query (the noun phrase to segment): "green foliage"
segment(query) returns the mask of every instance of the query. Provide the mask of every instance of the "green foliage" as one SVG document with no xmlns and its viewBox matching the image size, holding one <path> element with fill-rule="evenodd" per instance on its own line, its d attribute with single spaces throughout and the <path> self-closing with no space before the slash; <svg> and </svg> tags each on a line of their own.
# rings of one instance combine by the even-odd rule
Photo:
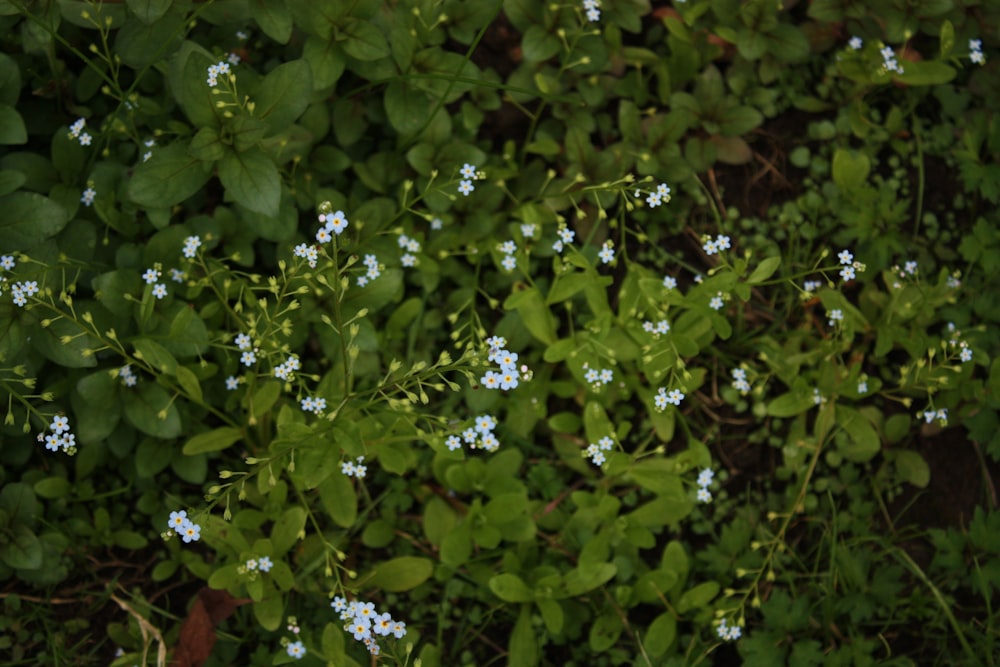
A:
<svg viewBox="0 0 1000 667">
<path fill-rule="evenodd" d="M 1000 458 L 1000 368 L 996 338 L 1000 129 L 994 71 L 998 9 L 986 3 L 936 1 L 884 3 L 691 0 L 664 7 L 642 0 L 560 5 L 508 0 L 495 3 L 129 0 L 125 2 L 0 3 L 0 354 L 0 397 L 6 398 L 0 455 L 0 647 L 17 664 L 154 664 L 179 655 L 197 625 L 211 664 L 447 664 L 674 665 L 741 658 L 749 664 L 995 664 L 1000 551 L 990 472 Z M 931 530 L 917 516 L 933 497 L 952 502 Z M 74 623 L 33 601 L 51 598 L 73 607 Z"/>
</svg>

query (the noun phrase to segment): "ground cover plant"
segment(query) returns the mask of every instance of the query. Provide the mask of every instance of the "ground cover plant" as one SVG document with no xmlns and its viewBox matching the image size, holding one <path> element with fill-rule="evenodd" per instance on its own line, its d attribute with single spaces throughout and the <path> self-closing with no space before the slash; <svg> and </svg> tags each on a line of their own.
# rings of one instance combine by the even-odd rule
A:
<svg viewBox="0 0 1000 667">
<path fill-rule="evenodd" d="M 995 485 L 1000 453 L 999 279 L 1000 97 L 997 57 L 1000 4 L 975 0 L 675 0 L 488 1 L 138 0 L 107 2 L 0 0 L 0 463 L 0 665 L 865 665 L 994 665 L 1000 662 L 1000 526 Z"/>
</svg>

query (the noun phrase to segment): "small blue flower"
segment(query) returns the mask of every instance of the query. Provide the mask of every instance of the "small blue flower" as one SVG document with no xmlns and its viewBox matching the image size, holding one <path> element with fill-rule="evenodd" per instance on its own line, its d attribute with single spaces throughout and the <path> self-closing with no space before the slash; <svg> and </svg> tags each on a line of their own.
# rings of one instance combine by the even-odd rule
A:
<svg viewBox="0 0 1000 667">
<path fill-rule="evenodd" d="M 286 649 L 289 656 L 297 659 L 301 659 L 306 654 L 306 650 L 303 645 L 302 641 L 297 641 L 289 644 Z"/>
</svg>

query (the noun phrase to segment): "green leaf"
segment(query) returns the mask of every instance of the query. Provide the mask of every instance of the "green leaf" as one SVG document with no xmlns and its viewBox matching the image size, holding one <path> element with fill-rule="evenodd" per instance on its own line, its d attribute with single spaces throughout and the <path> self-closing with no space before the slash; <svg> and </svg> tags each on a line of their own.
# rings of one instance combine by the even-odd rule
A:
<svg viewBox="0 0 1000 667">
<path fill-rule="evenodd" d="M 759 126 L 763 121 L 763 115 L 754 108 L 745 106 L 738 106 L 725 109 L 719 119 L 719 130 L 722 135 L 729 136 L 733 136 L 742 135 Z"/>
<path fill-rule="evenodd" d="M 34 522 L 39 513 L 39 504 L 36 499 L 32 487 L 26 483 L 15 482 L 6 484 L 0 492 L 0 509 L 4 510 L 11 523 L 23 523 L 28 524 Z"/>
<path fill-rule="evenodd" d="M 462 566 L 467 562 L 471 555 L 472 546 L 470 525 L 466 522 L 462 522 L 452 531 L 446 535 L 441 545 L 440 556 L 442 563 L 454 567 Z"/>
<path fill-rule="evenodd" d="M 492 577 L 489 581 L 490 590 L 502 600 L 506 602 L 527 602 L 533 600 L 535 596 L 533 590 L 517 575 L 505 573 Z"/>
<path fill-rule="evenodd" d="M 311 69 L 314 91 L 331 87 L 337 82 L 345 69 L 346 61 L 344 52 L 336 43 L 314 36 L 309 36 L 306 40 L 303 50 L 302 59 L 309 63 Z"/>
<path fill-rule="evenodd" d="M 422 525 L 424 533 L 430 543 L 436 546 L 440 546 L 445 538 L 455 526 L 457 522 L 457 516 L 454 510 L 442 499 L 436 495 L 431 497 L 425 505 L 422 517 Z"/>
<path fill-rule="evenodd" d="M 33 489 L 36 494 L 41 497 L 47 499 L 55 499 L 62 498 L 68 495 L 71 487 L 70 482 L 63 477 L 53 476 L 40 480 L 34 484 Z"/>
<path fill-rule="evenodd" d="M 227 151 L 219 163 L 219 178 L 226 190 L 227 197 L 253 211 L 273 217 L 278 216 L 281 191 L 281 181 L 279 173 L 272 160 L 259 149 L 254 148 L 242 153 Z"/>
<path fill-rule="evenodd" d="M 171 5 L 173 0 L 127 0 L 127 5 L 130 11 L 135 15 L 143 22 L 148 24 L 154 22 L 163 17 Z"/>
<path fill-rule="evenodd" d="M 170 88 L 190 121 L 195 127 L 220 126 L 221 113 L 215 105 L 217 97 L 212 94 L 213 88 L 207 85 L 206 79 L 208 67 L 216 63 L 218 58 L 193 41 L 187 40 L 182 43 L 171 61 L 167 72 Z"/>
<path fill-rule="evenodd" d="M 943 62 L 935 60 L 912 62 L 907 61 L 903 65 L 904 70 L 903 74 L 894 76 L 901 82 L 915 86 L 938 85 L 950 82 L 956 75 L 956 70 Z"/>
<path fill-rule="evenodd" d="M 252 0 L 250 4 L 251 14 L 258 25 L 265 34 L 279 44 L 286 44 L 290 38 L 293 24 L 292 17 L 284 1 L 280 0 Z"/>
<path fill-rule="evenodd" d="M 182 422 L 176 405 L 164 388 L 152 383 L 141 383 L 138 388 L 124 394 L 123 401 L 125 416 L 134 427 L 146 434 L 163 439 L 177 438 L 182 432 Z"/>
<path fill-rule="evenodd" d="M 176 374 L 177 362 L 171 353 L 162 346 L 151 339 L 145 338 L 140 338 L 133 341 L 136 359 L 144 360 L 151 364 L 154 370 L 160 373 L 171 375 Z"/>
<path fill-rule="evenodd" d="M 557 54 L 562 46 L 558 37 L 546 31 L 545 27 L 539 24 L 533 24 L 524 33 L 521 40 L 522 55 L 525 62 L 534 63 L 549 59 Z"/>
<path fill-rule="evenodd" d="M 939 34 L 940 48 L 940 56 L 943 60 L 950 55 L 954 47 L 955 41 L 955 33 L 953 25 L 950 20 L 945 20 L 941 25 Z"/>
<path fill-rule="evenodd" d="M 0 223 L 0 232 L 5 248 L 16 248 L 21 251 L 29 251 L 47 239 L 55 235 L 63 229 L 69 220 L 68 212 L 53 200 L 33 192 L 24 192 L 20 191 L 0 197 L 0 210 L 4 211 Z"/>
<path fill-rule="evenodd" d="M 881 445 L 878 434 L 871 422 L 857 410 L 841 405 L 836 405 L 836 418 L 837 422 L 849 436 L 849 442 L 842 444 L 838 450 L 850 461 L 858 463 L 869 461 L 880 451 Z"/>
<path fill-rule="evenodd" d="M 713 581 L 709 581 L 695 586 L 684 593 L 681 597 L 677 604 L 677 611 L 682 614 L 694 609 L 705 608 L 716 597 L 720 589 L 718 582 Z"/>
<path fill-rule="evenodd" d="M 676 636 L 676 628 L 677 624 L 673 614 L 669 612 L 664 612 L 657 617 L 650 625 L 646 633 L 644 643 L 645 651 L 652 657 L 658 657 L 664 654 L 675 640 Z"/>
<path fill-rule="evenodd" d="M 621 616 L 617 610 L 609 609 L 601 614 L 591 626 L 589 636 L 589 645 L 591 650 L 598 653 L 603 653 L 613 646 L 623 631 L 623 624 Z"/>
<path fill-rule="evenodd" d="M 418 586 L 429 578 L 433 572 L 434 564 L 430 559 L 420 557 L 404 556 L 387 561 L 375 567 L 366 581 L 366 585 L 390 592 L 400 592 L 410 590 Z"/>
<path fill-rule="evenodd" d="M 556 634 L 561 634 L 564 624 L 564 614 L 562 606 L 558 601 L 547 598 L 540 598 L 534 602 L 538 607 L 546 626 L 551 633 Z"/>
<path fill-rule="evenodd" d="M 0 104 L 16 106 L 20 94 L 21 86 L 21 78 L 17 61 L 5 54 L 0 54 Z"/>
<path fill-rule="evenodd" d="M 179 141 L 155 150 L 152 157 L 136 167 L 128 186 L 128 196 L 138 205 L 151 208 L 169 207 L 180 203 L 200 190 L 211 176 L 212 166 L 210 162 L 204 162 L 188 154 L 188 145 L 184 142 Z"/>
<path fill-rule="evenodd" d="M 11 530 L 7 543 L 0 543 L 0 559 L 9 567 L 21 570 L 36 570 L 42 566 L 43 558 L 43 550 L 41 542 L 31 529 L 23 524 L 15 524 Z"/>
<path fill-rule="evenodd" d="M 357 494 L 349 478 L 341 474 L 333 474 L 319 485 L 320 498 L 324 508 L 337 525 L 347 528 L 353 525 L 357 516 Z"/>
<path fill-rule="evenodd" d="M 587 567 L 585 571 L 579 567 L 570 571 L 564 578 L 566 593 L 571 596 L 577 596 L 600 587 L 614 577 L 617 572 L 617 567 L 611 563 L 603 563 L 595 567 Z"/>
<path fill-rule="evenodd" d="M 220 140 L 219 133 L 217 129 L 210 127 L 202 127 L 195 135 L 192 139 L 188 148 L 188 153 L 192 157 L 202 161 L 211 162 L 221 159 L 225 152 L 225 146 Z"/>
<path fill-rule="evenodd" d="M 279 557 L 288 552 L 299 538 L 300 533 L 304 528 L 307 516 L 305 510 L 301 507 L 295 506 L 287 509 L 275 523 L 270 536 L 274 552 L 273 556 Z"/>
<path fill-rule="evenodd" d="M 901 479 L 919 488 L 926 488 L 929 483 L 931 474 L 929 466 L 927 462 L 918 452 L 910 450 L 895 450 L 893 458 L 893 463 L 897 473 Z"/>
<path fill-rule="evenodd" d="M 264 629 L 272 632 L 278 629 L 281 624 L 284 613 L 284 606 L 283 597 L 274 593 L 258 602 L 253 602 L 253 609 L 254 615 L 257 620 Z"/>
<path fill-rule="evenodd" d="M 151 439 L 145 439 L 137 447 L 134 457 L 136 472 L 140 478 L 149 479 L 166 469 L 174 459 L 176 453 L 175 449 L 163 446 L 161 442 Z"/>
<path fill-rule="evenodd" d="M 390 55 L 389 47 L 382 32 L 373 23 L 353 18 L 349 18 L 340 32 L 343 48 L 347 55 L 362 61 L 373 61 Z"/>
<path fill-rule="evenodd" d="M 243 434 L 241 430 L 233 427 L 221 427 L 216 429 L 195 435 L 186 442 L 182 450 L 183 454 L 190 456 L 207 452 L 219 451 L 227 448 L 242 438 Z"/>
<path fill-rule="evenodd" d="M 200 382 L 196 374 L 188 368 L 183 366 L 177 366 L 175 373 L 178 383 L 182 389 L 194 402 L 199 403 L 203 402 L 203 396 Z"/>
<path fill-rule="evenodd" d="M 773 275 L 781 263 L 781 256 L 767 257 L 756 267 L 747 280 L 748 284 L 754 285 L 762 283 Z"/>
<path fill-rule="evenodd" d="M 531 605 L 523 604 L 511 635 L 508 647 L 509 654 L 508 659 L 508 664 L 526 667 L 532 667 L 538 664 L 539 658 L 537 638 L 532 623 Z"/>
<path fill-rule="evenodd" d="M 777 417 L 791 417 L 802 413 L 815 406 L 815 398 L 807 393 L 793 391 L 782 395 L 776 398 L 767 405 L 767 415 Z"/>
<path fill-rule="evenodd" d="M 281 383 L 276 381 L 269 381 L 263 383 L 254 393 L 250 399 L 250 415 L 262 415 L 270 411 L 280 395 L 282 388 Z"/>
<path fill-rule="evenodd" d="M 99 341 L 89 335 L 82 335 L 78 326 L 64 318 L 52 322 L 48 327 L 43 328 L 31 337 L 32 346 L 50 360 L 61 366 L 69 368 L 84 368 L 96 366 L 97 362 L 94 354 L 88 352 L 100 347 Z"/>
<path fill-rule="evenodd" d="M 261 83 L 254 98 L 256 105 L 254 111 L 255 116 L 265 121 L 272 134 L 286 130 L 304 113 L 310 102 L 313 88 L 311 68 L 307 60 L 299 59 L 281 64 L 270 72 Z M 274 4 L 269 0 L 267 4 Z"/>
<path fill-rule="evenodd" d="M 536 287 L 529 287 L 512 293 L 503 303 L 505 310 L 517 310 L 527 330 L 543 343 L 550 344 L 554 343 L 556 339 L 556 326 L 555 319 L 549 311 L 542 296 Z"/>
<path fill-rule="evenodd" d="M 0 104 L 0 145 L 8 145 L 23 144 L 27 142 L 27 132 L 22 117 L 13 107 L 6 104 Z"/>
<path fill-rule="evenodd" d="M 22 172 L 14 170 L 0 170 L 0 196 L 6 195 L 16 191 L 26 182 L 26 176 Z"/>
<path fill-rule="evenodd" d="M 394 80 L 388 84 L 385 90 L 383 102 L 387 116 L 391 125 L 399 134 L 407 137 L 414 134 L 425 126 L 430 110 L 430 102 L 426 93 L 411 86 L 403 80 Z"/>
<path fill-rule="evenodd" d="M 841 189 L 849 192 L 855 190 L 863 185 L 870 171 L 871 166 L 868 157 L 864 154 L 848 149 L 838 148 L 835 152 L 832 164 L 832 173 L 834 181 Z"/>
</svg>

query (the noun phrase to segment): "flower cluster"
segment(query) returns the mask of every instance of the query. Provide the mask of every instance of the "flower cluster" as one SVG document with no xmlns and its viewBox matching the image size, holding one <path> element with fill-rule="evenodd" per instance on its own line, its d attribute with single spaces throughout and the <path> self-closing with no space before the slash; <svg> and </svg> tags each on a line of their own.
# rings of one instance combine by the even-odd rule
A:
<svg viewBox="0 0 1000 667">
<path fill-rule="evenodd" d="M 841 309 L 833 309 L 827 313 L 828 317 L 828 323 L 830 327 L 834 326 L 838 323 L 843 321 L 844 317 L 843 313 Z"/>
<path fill-rule="evenodd" d="M 262 556 L 258 558 L 251 558 L 246 561 L 244 566 L 247 572 L 251 572 L 258 571 L 266 573 L 270 571 L 274 564 L 268 556 Z"/>
<path fill-rule="evenodd" d="M 718 235 L 714 240 L 709 237 L 704 240 L 703 245 L 703 249 L 707 255 L 712 255 L 727 249 L 731 248 L 730 237 L 723 235 Z"/>
<path fill-rule="evenodd" d="M 319 214 L 318 219 L 324 225 L 317 232 L 315 236 L 316 241 L 320 243 L 327 243 L 332 240 L 333 236 L 338 236 L 342 234 L 349 224 L 343 211 L 338 210 L 330 214 L 323 213 Z"/>
<path fill-rule="evenodd" d="M 61 449 L 65 452 L 71 455 L 75 453 L 76 449 L 75 435 L 71 432 L 68 418 L 63 415 L 57 415 L 52 420 L 48 427 L 50 433 L 46 434 L 42 433 L 38 434 L 38 441 L 44 443 L 47 450 L 55 452 Z"/>
<path fill-rule="evenodd" d="M 194 258 L 198 248 L 203 244 L 198 236 L 190 236 L 185 239 L 183 251 L 184 258 Z"/>
<path fill-rule="evenodd" d="M 147 285 L 153 285 L 152 294 L 158 299 L 163 299 L 167 294 L 167 289 L 165 284 L 158 282 L 159 278 L 163 275 L 158 264 L 151 268 L 147 269 L 142 278 Z"/>
<path fill-rule="evenodd" d="M 513 271 L 516 267 L 517 261 L 514 255 L 517 251 L 517 247 L 514 241 L 508 240 L 498 246 L 498 249 L 504 256 L 501 262 L 502 267 L 508 272 Z"/>
<path fill-rule="evenodd" d="M 850 251 L 845 249 L 838 253 L 838 260 L 843 267 L 840 271 L 841 278 L 846 282 L 855 279 L 857 272 L 863 272 L 865 267 L 859 262 L 854 260 L 854 256 Z"/>
<path fill-rule="evenodd" d="M 246 333 L 240 333 L 236 338 L 236 343 L 239 350 L 242 351 L 241 359 L 241 363 L 248 367 L 257 362 L 257 353 L 259 349 L 253 346 L 251 338 Z"/>
<path fill-rule="evenodd" d="M 83 131 L 86 125 L 86 121 L 82 116 L 70 126 L 70 130 L 68 134 L 69 138 L 78 140 L 81 145 L 88 146 L 92 144 L 92 136 L 88 133 Z"/>
<path fill-rule="evenodd" d="M 331 603 L 331 607 L 340 613 L 340 619 L 346 621 L 344 629 L 353 635 L 355 639 L 364 643 L 372 655 L 379 655 L 380 649 L 376 638 L 380 636 L 387 636 L 392 635 L 398 639 L 406 635 L 406 626 L 404 622 L 394 620 L 389 613 L 376 613 L 374 603 L 353 600 L 348 601 L 338 595 Z"/>
<path fill-rule="evenodd" d="M 552 247 L 558 254 L 562 252 L 566 244 L 572 243 L 575 237 L 575 231 L 571 230 L 562 224 L 557 232 L 559 239 L 553 243 Z"/>
<path fill-rule="evenodd" d="M 367 268 L 365 275 L 359 276 L 357 279 L 358 286 L 362 287 L 366 286 L 369 282 L 378 278 L 381 274 L 381 268 L 376 255 L 370 254 L 366 254 L 363 260 L 364 264 Z"/>
<path fill-rule="evenodd" d="M 230 74 L 230 63 L 225 61 L 221 61 L 216 64 L 209 66 L 207 70 L 207 84 L 211 87 L 215 88 L 218 84 L 218 76 Z"/>
<path fill-rule="evenodd" d="M 526 371 L 527 367 L 522 365 L 521 370 L 517 368 L 518 355 L 506 349 L 506 340 L 502 337 L 494 336 L 486 340 L 489 350 L 487 360 L 499 364 L 499 371 L 488 370 L 480 380 L 482 386 L 488 389 L 510 390 L 518 386 L 522 371 Z"/>
<path fill-rule="evenodd" d="M 685 397 L 684 393 L 677 389 L 672 389 L 668 392 L 665 387 L 660 387 L 654 397 L 654 403 L 657 411 L 661 412 L 666 409 L 667 404 L 678 406 Z"/>
<path fill-rule="evenodd" d="M 155 146 L 156 142 L 154 138 L 150 138 L 142 142 L 146 148 L 151 148 Z M 148 150 L 142 155 L 143 162 L 148 161 L 152 156 L 152 150 Z"/>
<path fill-rule="evenodd" d="M 294 372 L 301 368 L 301 362 L 295 355 L 289 355 L 284 363 L 280 364 L 273 369 L 273 374 L 276 378 L 287 381 L 291 381 L 294 377 Z"/>
<path fill-rule="evenodd" d="M 327 407 L 327 402 L 325 398 L 319 397 L 314 398 L 312 397 L 304 397 L 300 402 L 302 410 L 308 412 L 312 412 L 317 415 L 321 414 Z"/>
<path fill-rule="evenodd" d="M 602 263 L 607 264 L 611 263 L 615 257 L 615 253 L 613 249 L 613 243 L 609 240 L 607 240 L 603 243 L 601 251 L 599 251 L 598 256 L 602 262 Z"/>
<path fill-rule="evenodd" d="M 37 281 L 26 281 L 24 282 L 16 282 L 11 287 L 12 300 L 14 304 L 20 307 L 26 306 L 27 298 L 33 296 L 39 292 Z"/>
<path fill-rule="evenodd" d="M 458 189 L 462 195 L 467 196 L 473 192 L 475 188 L 472 181 L 482 178 L 483 174 L 477 170 L 476 166 L 466 162 L 460 170 L 461 178 Z"/>
<path fill-rule="evenodd" d="M 937 420 L 941 426 L 946 426 L 948 421 L 948 412 L 947 408 L 942 408 L 937 410 L 929 409 L 922 412 L 917 416 L 922 416 L 928 425 Z"/>
<path fill-rule="evenodd" d="M 604 436 L 596 444 L 590 443 L 584 454 L 589 457 L 594 465 L 601 466 L 606 460 L 605 451 L 610 451 L 614 445 L 612 438 L 608 436 Z"/>
<path fill-rule="evenodd" d="M 970 52 L 969 57 L 974 64 L 985 65 L 985 57 L 982 51 L 982 42 L 978 39 L 969 39 L 969 48 Z"/>
<path fill-rule="evenodd" d="M 306 259 L 310 268 L 316 268 L 318 257 L 318 251 L 316 247 L 302 243 L 294 247 L 293 254 L 297 257 Z"/>
<path fill-rule="evenodd" d="M 587 19 L 591 22 L 595 22 L 599 21 L 601 13 L 600 12 L 600 0 L 583 0 L 583 5 L 586 12 Z"/>
<path fill-rule="evenodd" d="M 367 466 L 363 465 L 365 456 L 358 456 L 355 462 L 350 461 L 342 462 L 341 466 L 343 474 L 350 477 L 352 476 L 361 479 L 365 477 L 367 472 Z"/>
<path fill-rule="evenodd" d="M 903 74 L 903 69 L 899 64 L 895 56 L 894 50 L 890 46 L 886 46 L 879 51 L 883 58 L 883 67 L 888 71 L 892 71 L 898 74 Z"/>
<path fill-rule="evenodd" d="M 462 440 L 473 449 L 482 449 L 492 453 L 499 449 L 500 443 L 493 431 L 497 424 L 497 420 L 492 415 L 480 415 L 475 418 L 473 427 L 468 428 L 462 432 L 461 441 L 454 435 L 450 436 L 446 442 L 449 450 L 453 451 L 461 447 Z"/>
<path fill-rule="evenodd" d="M 820 392 L 819 388 L 813 388 L 813 401 L 815 405 L 821 405 L 826 402 L 827 399 Z"/>
<path fill-rule="evenodd" d="M 738 639 L 742 636 L 742 627 L 739 625 L 728 626 L 727 621 L 723 618 L 717 628 L 717 633 L 720 639 L 727 641 L 734 641 Z"/>
<path fill-rule="evenodd" d="M 180 535 L 184 543 L 188 543 L 200 540 L 201 526 L 192 522 L 187 516 L 187 512 L 183 510 L 171 512 L 168 522 L 168 529 L 174 533 Z"/>
<path fill-rule="evenodd" d="M 589 368 L 589 364 L 585 363 L 583 367 L 586 370 L 585 375 L 585 380 L 593 385 L 597 388 L 603 385 L 610 384 L 614 378 L 614 373 L 612 369 L 605 368 L 598 371 L 597 369 Z"/>
<path fill-rule="evenodd" d="M 744 394 L 750 391 L 751 387 L 747 379 L 746 369 L 741 368 L 734 368 L 731 373 L 733 378 L 733 387 L 737 390 Z"/>
<path fill-rule="evenodd" d="M 125 387 L 134 387 L 139 380 L 132 370 L 130 365 L 127 364 L 118 369 L 118 376 Z"/>
<path fill-rule="evenodd" d="M 697 500 L 703 503 L 707 503 L 711 502 L 712 498 L 711 492 L 708 489 L 714 478 L 714 472 L 709 468 L 705 468 L 700 471 L 697 481 L 698 487 L 697 496 Z"/>
<path fill-rule="evenodd" d="M 400 248 L 405 251 L 400 260 L 403 267 L 414 267 L 417 263 L 417 257 L 412 253 L 417 253 L 421 251 L 422 247 L 421 243 L 416 239 L 411 238 L 402 233 L 397 241 Z"/>
<path fill-rule="evenodd" d="M 948 322 L 948 329 L 951 335 L 948 343 L 949 349 L 959 349 L 959 358 L 962 363 L 970 362 L 973 357 L 973 353 L 967 342 L 960 339 L 960 333 L 956 328 L 954 323 Z"/>
<path fill-rule="evenodd" d="M 646 200 L 647 205 L 651 208 L 655 208 L 663 204 L 668 203 L 671 199 L 671 188 L 664 183 L 660 183 L 655 191 L 650 193 L 647 197 Z M 637 192 L 635 196 L 639 196 Z"/>
<path fill-rule="evenodd" d="M 670 330 L 670 325 L 666 319 L 662 319 L 655 323 L 651 321 L 644 321 L 642 325 L 644 331 L 652 334 L 656 337 L 659 337 L 659 335 L 668 333 Z"/>
</svg>

